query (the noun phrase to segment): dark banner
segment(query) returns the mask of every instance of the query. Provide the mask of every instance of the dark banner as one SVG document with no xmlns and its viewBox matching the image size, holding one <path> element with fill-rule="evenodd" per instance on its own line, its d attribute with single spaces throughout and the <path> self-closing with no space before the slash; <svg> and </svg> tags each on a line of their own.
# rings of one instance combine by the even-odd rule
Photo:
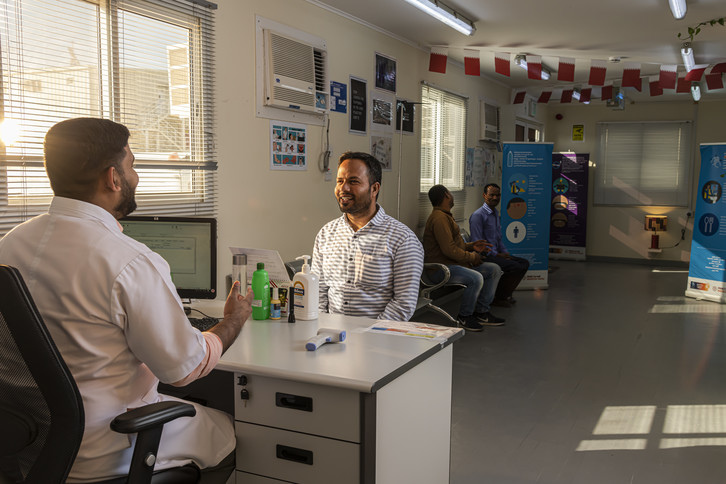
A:
<svg viewBox="0 0 726 484">
<path fill-rule="evenodd" d="M 549 258 L 558 259 L 585 260 L 586 252 L 586 230 L 588 193 L 589 153 L 552 153 L 552 176 L 550 234 Z"/>
</svg>

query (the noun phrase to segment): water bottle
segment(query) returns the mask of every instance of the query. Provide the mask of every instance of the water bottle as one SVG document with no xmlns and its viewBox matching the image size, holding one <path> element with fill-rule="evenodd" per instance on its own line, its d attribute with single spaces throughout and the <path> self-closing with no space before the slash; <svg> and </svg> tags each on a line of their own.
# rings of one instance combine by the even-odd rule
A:
<svg viewBox="0 0 726 484">
<path fill-rule="evenodd" d="M 270 286 L 268 273 L 264 268 L 264 263 L 257 263 L 257 270 L 253 272 L 252 283 L 252 289 L 254 294 L 254 298 L 252 304 L 252 316 L 254 320 L 264 320 L 270 318 Z"/>
</svg>

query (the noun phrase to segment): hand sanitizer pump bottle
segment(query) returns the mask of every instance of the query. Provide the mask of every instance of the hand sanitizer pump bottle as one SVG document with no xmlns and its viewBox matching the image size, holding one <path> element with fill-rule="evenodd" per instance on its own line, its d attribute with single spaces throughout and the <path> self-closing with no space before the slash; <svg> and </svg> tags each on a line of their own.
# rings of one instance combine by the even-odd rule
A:
<svg viewBox="0 0 726 484">
<path fill-rule="evenodd" d="M 295 274 L 292 281 L 292 287 L 296 288 L 294 297 L 295 311 L 295 317 L 299 320 L 314 320 L 318 318 L 319 285 L 319 276 L 311 272 L 309 263 L 310 255 L 304 255 L 296 258 L 304 261 L 301 272 Z"/>
</svg>

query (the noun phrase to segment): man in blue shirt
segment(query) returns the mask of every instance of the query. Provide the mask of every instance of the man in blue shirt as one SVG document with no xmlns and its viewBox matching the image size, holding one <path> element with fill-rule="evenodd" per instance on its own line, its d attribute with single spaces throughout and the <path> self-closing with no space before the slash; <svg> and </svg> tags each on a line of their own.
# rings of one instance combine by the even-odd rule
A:
<svg viewBox="0 0 726 484">
<path fill-rule="evenodd" d="M 512 294 L 528 270 L 529 260 L 510 255 L 502 241 L 500 219 L 499 213 L 495 209 L 501 198 L 501 190 L 497 184 L 492 183 L 485 186 L 483 195 L 485 203 L 469 217 L 469 226 L 472 240 L 485 240 L 492 244 L 491 250 L 487 254 L 483 254 L 484 260 L 499 265 L 503 272 L 496 291 L 492 305 L 506 307 L 510 307 L 515 301 Z"/>
</svg>

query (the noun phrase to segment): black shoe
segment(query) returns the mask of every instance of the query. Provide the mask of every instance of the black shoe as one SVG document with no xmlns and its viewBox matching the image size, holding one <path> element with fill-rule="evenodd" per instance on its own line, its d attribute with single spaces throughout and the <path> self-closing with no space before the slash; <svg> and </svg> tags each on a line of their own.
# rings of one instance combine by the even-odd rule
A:
<svg viewBox="0 0 726 484">
<path fill-rule="evenodd" d="M 507 302 L 511 303 L 509 304 L 515 304 L 517 302 L 512 296 L 508 296 L 510 297 L 506 298 Z"/>
<path fill-rule="evenodd" d="M 457 319 L 459 325 L 467 330 L 474 332 L 480 332 L 484 330 L 483 326 L 480 324 L 479 320 L 476 316 L 472 315 L 465 316 L 459 315 Z"/>
<path fill-rule="evenodd" d="M 497 317 L 490 312 L 485 312 L 483 313 L 477 313 L 473 314 L 479 319 L 480 324 L 488 326 L 503 326 L 506 320 L 503 318 Z"/>
<path fill-rule="evenodd" d="M 509 300 L 505 299 L 494 299 L 491 304 L 493 306 L 503 307 L 507 308 L 511 308 L 512 304 Z"/>
</svg>

